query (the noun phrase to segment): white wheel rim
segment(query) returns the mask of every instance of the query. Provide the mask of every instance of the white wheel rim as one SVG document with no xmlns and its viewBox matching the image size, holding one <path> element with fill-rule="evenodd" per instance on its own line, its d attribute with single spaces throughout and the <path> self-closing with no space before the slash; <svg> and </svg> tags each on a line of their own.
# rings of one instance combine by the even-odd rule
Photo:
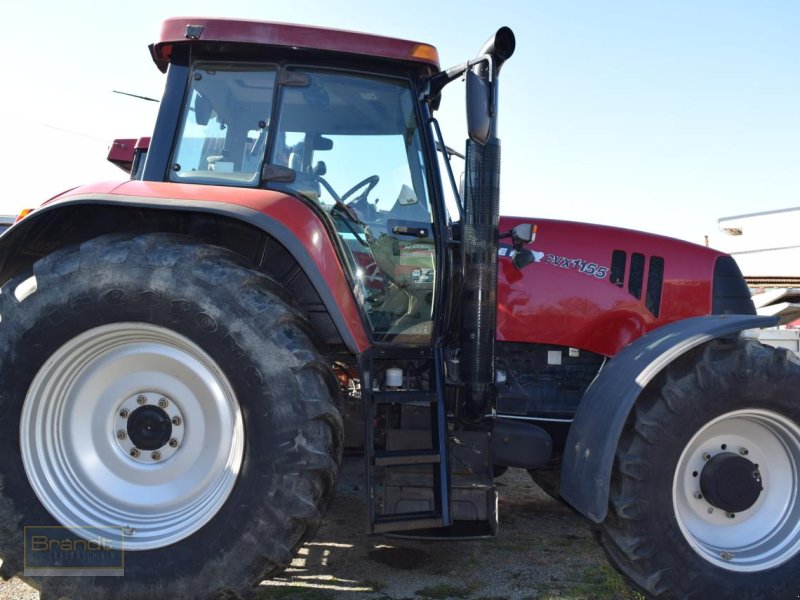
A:
<svg viewBox="0 0 800 600">
<path fill-rule="evenodd" d="M 241 412 L 232 387 L 218 365 L 194 342 L 168 329 L 141 323 L 118 323 L 89 330 L 67 342 L 50 357 L 35 376 L 24 403 L 20 424 L 21 456 L 27 476 L 40 501 L 59 523 L 85 539 L 89 528 L 123 528 L 125 550 L 143 550 L 163 547 L 188 537 L 212 519 L 226 501 L 236 482 L 244 453 L 244 428 Z M 164 445 L 132 456 L 131 440 L 120 439 L 124 411 L 133 412 L 139 404 L 157 405 L 162 399 L 172 432 Z M 102 535 L 104 545 L 120 549 L 124 540 Z M 132 432 L 151 431 L 138 426 Z M 148 439 L 136 434 L 138 443 Z M 136 422 L 142 424 L 140 412 Z"/>
<path fill-rule="evenodd" d="M 721 416 L 702 427 L 690 441 L 679 459 L 673 483 L 673 500 L 677 522 L 684 536 L 698 554 L 715 565 L 728 570 L 740 572 L 763 571 L 784 563 L 800 552 L 800 503 L 798 497 L 800 454 L 800 429 L 796 423 L 775 412 L 754 409 L 731 412 Z M 730 513 L 712 505 L 700 492 L 699 477 L 706 462 L 721 452 L 739 453 L 757 466 L 763 488 L 752 506 L 740 512 Z"/>
</svg>

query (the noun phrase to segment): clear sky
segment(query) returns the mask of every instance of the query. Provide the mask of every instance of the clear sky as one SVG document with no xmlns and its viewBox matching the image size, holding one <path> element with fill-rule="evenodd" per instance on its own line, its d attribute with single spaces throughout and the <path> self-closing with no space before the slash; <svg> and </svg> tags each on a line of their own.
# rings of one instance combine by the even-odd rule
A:
<svg viewBox="0 0 800 600">
<path fill-rule="evenodd" d="M 405 0 L 398 2 L 347 0 L 280 2 L 264 0 L 91 2 L 87 0 L 43 0 L 5 5 L 0 49 L 5 60 L 0 110 L 5 138 L 0 145 L 0 213 L 14 213 L 24 206 L 35 206 L 61 190 L 95 180 L 124 178 L 124 174 L 104 160 L 112 138 L 150 135 L 158 105 L 112 93 L 114 89 L 160 98 L 164 78 L 150 60 L 147 45 L 156 40 L 162 18 L 181 15 L 222 16 L 293 22 L 358 30 L 432 43 L 438 47 L 444 68 L 472 57 L 491 33 L 503 24 L 514 28 L 518 51 L 502 71 L 500 133 L 503 145 L 501 213 L 615 224 L 702 242 L 705 234 L 715 236 L 719 217 L 800 206 L 800 3 L 795 1 L 689 0 L 539 0 L 495 1 Z M 462 149 L 465 134 L 461 83 L 449 87 L 439 115 L 448 145 Z"/>
</svg>

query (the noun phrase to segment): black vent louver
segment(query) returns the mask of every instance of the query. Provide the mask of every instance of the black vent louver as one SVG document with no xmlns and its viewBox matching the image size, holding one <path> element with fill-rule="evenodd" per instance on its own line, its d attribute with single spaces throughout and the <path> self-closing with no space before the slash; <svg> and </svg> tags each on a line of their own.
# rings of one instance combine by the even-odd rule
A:
<svg viewBox="0 0 800 600">
<path fill-rule="evenodd" d="M 647 281 L 646 306 L 654 316 L 658 317 L 660 313 L 660 309 L 664 274 L 664 261 L 663 257 L 654 256 L 650 257 Z"/>
<path fill-rule="evenodd" d="M 620 288 L 627 288 L 628 293 L 639 300 L 644 296 L 646 308 L 657 318 L 660 313 L 664 274 L 664 258 L 657 256 L 651 256 L 648 261 L 644 254 L 638 253 L 631 253 L 629 270 L 625 273 L 628 266 L 627 255 L 625 251 L 617 249 L 612 252 L 609 282 Z"/>
</svg>

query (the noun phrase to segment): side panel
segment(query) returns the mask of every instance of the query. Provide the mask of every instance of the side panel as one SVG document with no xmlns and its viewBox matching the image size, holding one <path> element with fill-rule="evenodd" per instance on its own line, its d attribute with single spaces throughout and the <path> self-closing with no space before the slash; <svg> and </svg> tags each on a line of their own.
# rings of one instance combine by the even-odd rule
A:
<svg viewBox="0 0 800 600">
<path fill-rule="evenodd" d="M 581 513 L 596 522 L 602 522 L 606 516 L 612 467 L 618 441 L 630 411 L 643 389 L 661 370 L 687 351 L 713 339 L 737 334 L 746 329 L 770 327 L 777 324 L 778 318 L 743 315 L 715 315 L 687 319 L 666 325 L 639 338 L 621 351 L 605 365 L 587 391 L 578 409 L 568 434 L 562 463 L 560 493 L 562 497 Z"/>
<path fill-rule="evenodd" d="M 528 247 L 533 251 L 535 261 L 520 270 L 515 269 L 508 256 L 510 242 L 501 241 L 498 275 L 498 341 L 533 342 L 580 348 L 611 357 L 626 345 L 646 332 L 676 320 L 712 313 L 712 285 L 715 262 L 722 254 L 704 247 L 661 236 L 597 225 L 530 218 L 501 218 L 500 231 L 507 231 L 520 222 L 534 222 L 538 228 L 535 240 Z"/>
<path fill-rule="evenodd" d="M 0 246 L 0 266 L 3 270 L 9 256 L 25 246 L 26 240 L 32 238 L 38 222 L 52 212 L 80 204 L 96 204 L 101 211 L 103 205 L 127 206 L 224 215 L 244 222 L 263 230 L 288 249 L 308 277 L 332 317 L 341 336 L 348 348 L 355 353 L 361 352 L 370 345 L 355 298 L 341 264 L 336 250 L 319 216 L 301 201 L 279 193 L 263 190 L 134 181 L 121 184 L 99 184 L 74 190 L 54 199 L 25 219 L 4 237 Z"/>
</svg>

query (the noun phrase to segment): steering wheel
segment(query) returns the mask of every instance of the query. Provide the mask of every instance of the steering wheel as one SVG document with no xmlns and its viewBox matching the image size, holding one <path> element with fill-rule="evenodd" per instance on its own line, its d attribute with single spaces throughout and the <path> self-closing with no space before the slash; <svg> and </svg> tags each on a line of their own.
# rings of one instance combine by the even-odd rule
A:
<svg viewBox="0 0 800 600">
<path fill-rule="evenodd" d="M 356 202 L 361 198 L 367 196 L 372 189 L 376 186 L 379 181 L 379 175 L 371 175 L 358 183 L 347 191 L 344 195 L 340 196 L 327 181 L 320 175 L 313 173 L 308 173 L 314 180 L 320 183 L 333 198 L 337 204 L 352 204 Z M 368 186 L 357 198 L 350 202 L 345 202 L 348 198 L 365 185 Z"/>
<path fill-rule="evenodd" d="M 343 200 L 327 181 L 320 175 L 313 173 L 307 173 L 306 175 L 310 176 L 313 180 L 321 184 L 331 196 L 333 198 L 337 205 L 344 205 Z"/>
<path fill-rule="evenodd" d="M 376 186 L 379 181 L 378 175 L 373 175 L 361 181 L 347 191 L 342 197 L 342 201 L 347 208 L 358 215 L 361 220 L 367 222 L 375 222 L 378 216 L 376 206 L 368 201 L 368 196 L 371 190 Z"/>
<path fill-rule="evenodd" d="M 341 198 L 342 202 L 346 202 L 348 198 L 361 188 L 367 186 L 365 190 L 352 201 L 348 204 L 353 204 L 362 198 L 366 198 L 371 190 L 379 183 L 379 175 L 371 175 L 358 183 L 347 191 Z"/>
<path fill-rule="evenodd" d="M 320 174 L 310 173 L 311 177 L 325 188 L 335 201 L 334 209 L 347 216 L 343 223 L 348 230 L 352 233 L 362 246 L 367 247 L 370 246 L 353 224 L 363 224 L 357 212 L 342 200 L 330 184 Z M 362 186 L 366 182 L 362 182 L 347 192 L 348 194 Z M 375 183 L 377 183 L 377 176 L 374 176 L 376 179 Z M 369 188 L 374 187 L 374 184 Z"/>
<path fill-rule="evenodd" d="M 379 181 L 379 175 L 371 175 L 358 183 L 341 196 L 339 196 L 329 183 L 319 174 L 310 173 L 314 180 L 321 184 L 329 193 L 334 200 L 338 208 L 348 213 L 353 220 L 359 221 L 363 221 L 362 217 L 367 217 L 367 220 L 374 220 L 375 216 L 375 209 L 373 205 L 369 204 L 366 200 L 369 193 L 375 187 Z M 347 199 L 366 186 L 366 188 L 354 199 L 347 202 Z"/>
</svg>

